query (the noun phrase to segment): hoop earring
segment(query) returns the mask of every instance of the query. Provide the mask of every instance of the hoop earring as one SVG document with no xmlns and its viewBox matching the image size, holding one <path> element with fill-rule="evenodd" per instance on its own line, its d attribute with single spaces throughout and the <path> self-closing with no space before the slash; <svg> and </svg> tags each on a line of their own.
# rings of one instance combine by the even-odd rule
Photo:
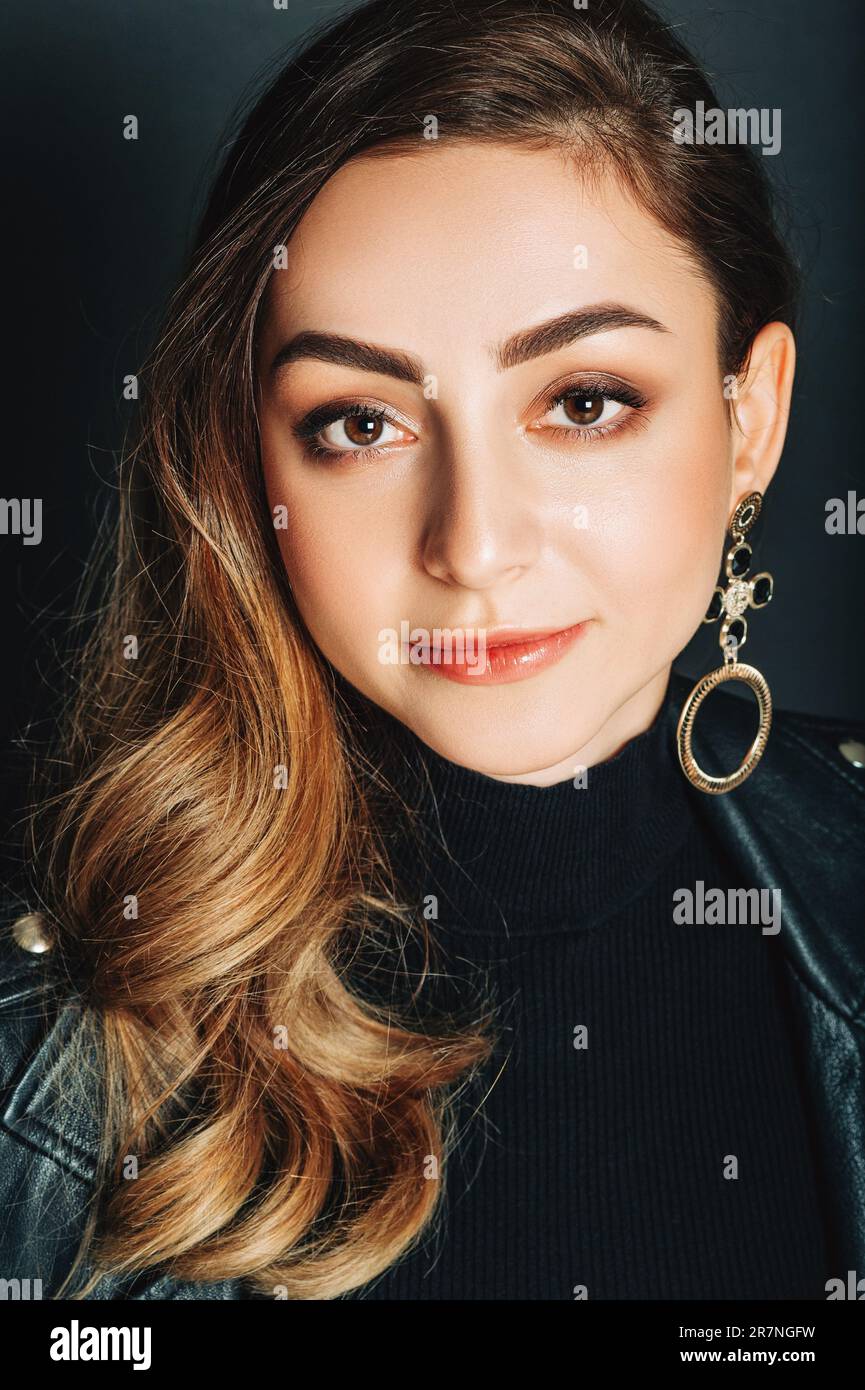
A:
<svg viewBox="0 0 865 1390">
<path fill-rule="evenodd" d="M 711 623 L 723 617 L 719 639 L 724 655 L 724 665 L 701 678 L 691 691 L 682 710 L 677 727 L 677 746 L 680 765 L 687 778 L 699 790 L 713 794 L 722 794 L 737 788 L 750 776 L 765 751 L 772 720 L 772 702 L 770 690 L 763 675 L 753 667 L 738 661 L 738 652 L 747 640 L 746 610 L 764 608 L 773 598 L 774 582 L 771 573 L 762 572 L 747 580 L 753 551 L 744 539 L 760 515 L 763 494 L 752 492 L 744 497 L 734 509 L 729 527 L 733 539 L 725 555 L 726 587 L 716 586 L 704 622 Z M 692 752 L 693 728 L 699 708 L 713 689 L 727 680 L 741 680 L 752 689 L 757 699 L 759 711 L 759 728 L 750 748 L 739 768 L 727 776 L 712 776 L 701 769 Z"/>
</svg>

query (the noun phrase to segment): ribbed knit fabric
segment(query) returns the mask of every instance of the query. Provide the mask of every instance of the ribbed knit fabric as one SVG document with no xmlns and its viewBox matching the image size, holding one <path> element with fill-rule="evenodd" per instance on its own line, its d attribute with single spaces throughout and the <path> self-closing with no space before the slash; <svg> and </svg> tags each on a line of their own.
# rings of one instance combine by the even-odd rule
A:
<svg viewBox="0 0 865 1390">
<path fill-rule="evenodd" d="M 351 1296 L 372 1299 L 824 1299 L 827 1264 L 815 1166 L 778 936 L 764 933 L 759 923 L 680 925 L 672 920 L 676 889 L 762 887 L 741 882 L 704 830 L 674 754 L 675 712 L 666 701 L 652 727 L 608 762 L 589 768 L 585 789 L 568 781 L 546 788 L 503 783 L 452 764 L 403 734 L 395 736 L 388 771 L 419 812 L 414 833 L 400 832 L 391 849 L 406 899 L 432 914 L 436 974 L 422 989 L 416 1014 L 456 1008 L 477 1017 L 484 994 L 496 1007 L 500 1042 L 459 1101 L 459 1141 L 443 1175 L 444 1200 L 438 1221 L 421 1244 L 377 1281 Z M 358 985 L 378 997 L 405 998 L 422 959 L 411 940 L 403 954 L 407 978 L 402 984 L 377 963 Z"/>
</svg>

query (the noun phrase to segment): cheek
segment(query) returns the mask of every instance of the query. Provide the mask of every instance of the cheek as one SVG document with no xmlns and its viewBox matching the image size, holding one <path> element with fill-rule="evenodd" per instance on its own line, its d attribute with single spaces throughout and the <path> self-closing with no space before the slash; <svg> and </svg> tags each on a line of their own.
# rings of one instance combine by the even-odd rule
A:
<svg viewBox="0 0 865 1390">
<path fill-rule="evenodd" d="M 655 655 L 674 655 L 689 641 L 702 620 L 719 573 L 730 488 L 730 464 L 726 432 L 718 427 L 717 414 L 711 409 L 701 416 L 695 411 L 689 422 L 679 421 L 662 437 L 653 438 L 651 450 L 644 446 L 623 475 L 626 480 L 614 500 L 600 511 L 598 527 L 586 531 L 583 556 L 590 566 L 599 610 L 618 632 L 626 631 L 631 654 L 644 654 L 650 666 Z"/>
<path fill-rule="evenodd" d="M 277 505 L 286 508 L 276 533 L 283 562 L 297 606 L 313 638 L 327 657 L 344 668 L 356 669 L 364 654 L 378 651 L 377 632 L 391 622 L 399 567 L 392 537 L 386 538 L 386 519 L 369 515 L 323 480 L 295 478 L 289 469 L 265 465 L 265 485 L 272 516 Z"/>
</svg>

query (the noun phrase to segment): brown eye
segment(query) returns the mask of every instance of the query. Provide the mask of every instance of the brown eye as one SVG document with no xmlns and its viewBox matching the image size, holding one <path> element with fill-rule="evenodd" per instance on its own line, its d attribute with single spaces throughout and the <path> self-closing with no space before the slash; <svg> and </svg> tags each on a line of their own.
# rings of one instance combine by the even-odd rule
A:
<svg viewBox="0 0 865 1390">
<path fill-rule="evenodd" d="M 371 411 L 346 413 L 333 420 L 313 436 L 321 441 L 323 447 L 333 452 L 349 452 L 375 446 L 381 443 L 394 443 L 402 432 L 395 425 L 379 413 Z"/>
<path fill-rule="evenodd" d="M 585 390 L 576 389 L 560 395 L 539 424 L 560 429 L 577 437 L 584 434 L 590 439 L 593 426 L 605 427 L 615 422 L 627 410 L 623 401 L 603 390 L 589 388 Z"/>
<path fill-rule="evenodd" d="M 588 425 L 596 423 L 602 415 L 606 401 L 605 396 L 588 396 L 577 394 L 565 398 L 561 403 L 565 411 L 567 418 L 577 424 Z"/>
<path fill-rule="evenodd" d="M 343 432 L 352 444 L 358 447 L 362 447 L 376 442 L 379 437 L 383 423 L 380 417 L 360 415 L 345 416 L 342 425 Z"/>
<path fill-rule="evenodd" d="M 417 443 L 417 437 L 406 427 L 391 418 L 384 408 L 351 403 L 347 406 L 334 404 L 320 407 L 312 411 L 294 427 L 294 433 L 310 456 L 335 456 L 377 457 L 381 451 L 376 447 Z"/>
</svg>

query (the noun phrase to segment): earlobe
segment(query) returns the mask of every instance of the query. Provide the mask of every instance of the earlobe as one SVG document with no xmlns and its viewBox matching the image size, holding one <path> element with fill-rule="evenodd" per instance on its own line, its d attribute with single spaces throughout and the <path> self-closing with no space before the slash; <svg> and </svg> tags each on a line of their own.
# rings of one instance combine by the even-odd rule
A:
<svg viewBox="0 0 865 1390">
<path fill-rule="evenodd" d="M 779 463 L 786 435 L 796 360 L 795 340 L 788 324 L 773 322 L 763 327 L 753 341 L 749 364 L 734 403 L 734 439 L 733 472 L 730 502 L 730 510 L 745 493 L 754 490 L 765 493 Z"/>
</svg>

